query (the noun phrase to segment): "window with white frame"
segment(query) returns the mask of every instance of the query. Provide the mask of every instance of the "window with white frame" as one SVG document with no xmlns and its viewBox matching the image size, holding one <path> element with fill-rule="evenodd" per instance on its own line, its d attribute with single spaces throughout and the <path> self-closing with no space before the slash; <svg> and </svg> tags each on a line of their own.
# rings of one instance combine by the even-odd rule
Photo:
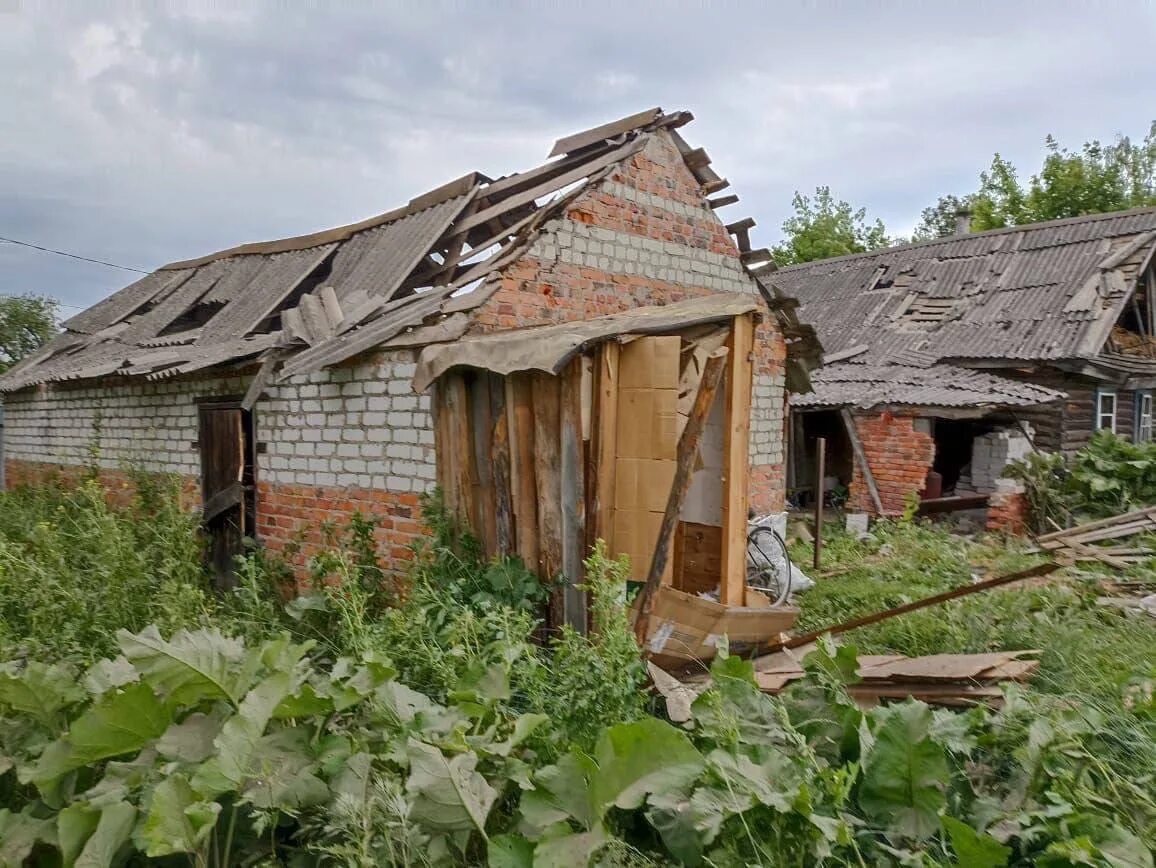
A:
<svg viewBox="0 0 1156 868">
<path fill-rule="evenodd" d="M 1098 391 L 1096 397 L 1096 430 L 1107 430 L 1114 433 L 1116 429 L 1117 409 L 1117 394 L 1113 391 Z"/>
<path fill-rule="evenodd" d="M 1151 391 L 1136 392 L 1136 408 L 1135 441 L 1140 443 L 1152 441 L 1153 403 L 1153 396 Z"/>
</svg>

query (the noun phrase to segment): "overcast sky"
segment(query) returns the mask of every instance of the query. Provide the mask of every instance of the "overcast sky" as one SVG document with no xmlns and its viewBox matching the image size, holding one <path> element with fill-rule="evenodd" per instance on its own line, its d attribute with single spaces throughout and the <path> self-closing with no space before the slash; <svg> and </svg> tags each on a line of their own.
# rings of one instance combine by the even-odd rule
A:
<svg viewBox="0 0 1156 868">
<path fill-rule="evenodd" d="M 1156 6 L 1148 3 L 970 2 L 707 3 L 481 2 L 335 2 L 39 3 L 32 0 L 0 0 L 0 235 L 145 269 L 235 244 L 322 229 L 388 210 L 421 192 L 474 169 L 496 176 L 539 164 L 556 138 L 654 105 L 696 113 L 684 136 L 707 150 L 742 201 L 723 212 L 728 219 L 754 216 L 756 243 L 774 243 L 794 192 L 821 184 L 885 221 L 891 233 L 909 232 L 922 208 L 946 192 L 968 192 L 997 149 L 1026 172 L 1037 165 L 1047 132 L 1072 145 L 1121 132 L 1141 137 L 1156 113 Z M 87 305 L 132 280 L 131 274 L 0 243 L 0 294 L 47 293 L 70 305 Z"/>
</svg>

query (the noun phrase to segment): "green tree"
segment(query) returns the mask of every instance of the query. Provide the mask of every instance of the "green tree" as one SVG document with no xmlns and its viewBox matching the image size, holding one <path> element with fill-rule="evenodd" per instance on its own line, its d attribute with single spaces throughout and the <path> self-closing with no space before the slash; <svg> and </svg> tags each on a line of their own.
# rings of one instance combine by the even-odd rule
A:
<svg viewBox="0 0 1156 868">
<path fill-rule="evenodd" d="M 784 241 L 773 248 L 772 253 L 776 263 L 781 266 L 813 261 L 848 254 L 859 253 L 886 246 L 890 243 L 883 223 L 877 219 L 869 223 L 864 207 L 857 210 L 845 201 L 836 200 L 827 186 L 819 186 L 813 198 L 796 191 L 792 205 L 795 213 L 783 223 Z"/>
<path fill-rule="evenodd" d="M 915 233 L 917 240 L 954 234 L 954 219 L 945 219 L 946 212 L 966 203 L 972 211 L 972 230 L 978 231 L 1099 213 L 1156 205 L 1156 124 L 1154 120 L 1142 142 L 1136 142 L 1119 134 L 1110 145 L 1094 140 L 1073 151 L 1063 148 L 1052 135 L 1046 138 L 1043 165 L 1026 183 L 1021 181 L 1014 166 L 997 152 L 990 167 L 980 174 L 978 190 L 966 197 L 944 196 L 933 206 L 923 211 L 922 220 Z"/>
<path fill-rule="evenodd" d="M 58 303 L 50 298 L 27 295 L 25 296 L 0 298 L 0 372 L 4 371 L 48 341 L 57 332 L 56 315 Z"/>
</svg>

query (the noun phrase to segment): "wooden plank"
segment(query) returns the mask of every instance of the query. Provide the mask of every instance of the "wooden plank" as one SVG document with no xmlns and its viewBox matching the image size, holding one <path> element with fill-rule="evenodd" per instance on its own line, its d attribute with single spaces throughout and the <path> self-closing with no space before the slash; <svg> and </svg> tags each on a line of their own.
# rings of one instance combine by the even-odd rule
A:
<svg viewBox="0 0 1156 868">
<path fill-rule="evenodd" d="M 562 601 L 564 622 L 581 634 L 587 633 L 587 613 L 586 594 L 578 587 L 584 583 L 584 559 L 586 547 L 584 479 L 584 452 L 582 432 L 583 356 L 572 360 L 560 377 L 560 459 L 561 504 L 562 522 L 562 567 L 566 578 Z"/>
<path fill-rule="evenodd" d="M 752 319 L 748 314 L 734 318 L 729 344 L 730 352 L 727 360 L 723 480 L 723 523 L 722 559 L 723 571 L 720 583 L 720 603 L 729 606 L 743 606 L 746 572 L 746 540 L 747 534 L 750 415 L 751 396 L 753 385 L 753 367 L 752 363 L 754 328 Z"/>
<path fill-rule="evenodd" d="M 514 554 L 515 545 L 511 472 L 511 457 L 509 435 L 509 423 L 506 405 L 506 379 L 495 375 L 489 375 L 490 417 L 493 426 L 491 440 L 491 462 L 493 470 L 493 487 L 494 491 L 496 554 L 503 557 Z"/>
<path fill-rule="evenodd" d="M 1156 516 L 1156 506 L 1146 508 L 1078 525 L 1070 528 L 1047 533 L 1036 538 L 1037 544 L 1073 534 L 1078 535 L 1085 532 L 1126 523 L 1151 516 Z"/>
<path fill-rule="evenodd" d="M 569 153 L 576 150 L 637 129 L 652 123 L 661 117 L 662 111 L 660 107 L 655 107 L 603 125 L 558 139 L 548 155 L 550 158 Z"/>
<path fill-rule="evenodd" d="M 597 475 L 595 511 L 595 535 L 606 542 L 608 551 L 612 550 L 612 544 L 615 473 L 617 450 L 616 434 L 618 415 L 618 367 L 620 346 L 615 340 L 602 344 L 598 354 L 597 415 L 596 441 L 597 457 Z"/>
<path fill-rule="evenodd" d="M 812 643 L 824 635 L 833 636 L 935 605 L 1016 582 L 1047 575 L 1060 568 L 1058 564 L 1046 563 L 1024 570 L 957 588 L 890 609 L 846 621 L 829 627 L 811 631 L 788 639 L 752 649 L 752 656 L 800 647 Z"/>
<path fill-rule="evenodd" d="M 474 470 L 472 458 L 473 450 L 470 426 L 469 405 L 465 381 L 460 374 L 451 373 L 442 378 L 442 388 L 444 392 L 445 433 L 447 450 L 439 450 L 438 461 L 446 454 L 453 454 L 445 484 L 446 505 L 463 528 L 475 533 L 478 526 L 474 509 Z"/>
<path fill-rule="evenodd" d="M 538 508 L 538 536 L 540 575 L 548 581 L 554 581 L 562 572 L 562 520 L 561 507 L 562 485 L 560 467 L 561 455 L 560 432 L 560 399 L 558 378 L 547 374 L 533 374 L 530 382 L 533 399 L 534 454 L 533 459 Z M 559 607 L 551 609 L 551 626 L 560 626 L 563 614 Z"/>
<path fill-rule="evenodd" d="M 1062 543 L 1068 548 L 1087 557 L 1093 558 L 1120 570 L 1127 570 L 1131 564 L 1096 547 L 1069 539 L 1065 539 Z"/>
<path fill-rule="evenodd" d="M 675 476 L 660 526 L 655 548 L 643 588 L 636 603 L 638 614 L 635 625 L 635 633 L 641 644 L 648 634 L 653 598 L 660 584 L 667 565 L 675 532 L 694 470 L 695 461 L 698 455 L 701 436 L 725 369 L 729 351 L 721 348 L 708 357 L 693 405 L 678 443 Z"/>
<path fill-rule="evenodd" d="M 554 192 L 571 183 L 584 179 L 600 169 L 625 159 L 640 150 L 643 144 L 641 140 L 634 140 L 579 165 L 575 168 L 545 181 L 533 187 L 503 199 L 496 204 L 484 209 L 458 222 L 454 229 L 458 232 L 465 232 L 477 226 L 484 225 L 494 218 L 510 212 L 521 206 L 531 204 L 537 199 Z"/>
<path fill-rule="evenodd" d="M 477 520 L 476 531 L 487 557 L 493 557 L 497 551 L 496 506 L 492 460 L 492 434 L 491 403 L 488 372 L 470 372 L 467 376 L 467 385 L 469 398 L 471 439 L 475 471 L 474 478 L 474 514 Z"/>
<path fill-rule="evenodd" d="M 512 420 L 510 429 L 513 484 L 513 511 L 517 552 L 529 570 L 539 570 L 539 545 L 533 412 L 530 377 L 524 374 L 515 374 L 507 379 L 507 400 Z"/>
<path fill-rule="evenodd" d="M 863 475 L 865 481 L 877 515 L 883 515 L 883 508 L 877 485 L 868 460 L 853 417 L 848 409 L 842 408 L 839 413 L 852 446 L 855 461 Z"/>
<path fill-rule="evenodd" d="M 243 486 L 238 480 L 212 496 L 202 506 L 202 520 L 207 523 L 212 521 L 229 509 L 241 503 L 243 495 Z"/>
</svg>

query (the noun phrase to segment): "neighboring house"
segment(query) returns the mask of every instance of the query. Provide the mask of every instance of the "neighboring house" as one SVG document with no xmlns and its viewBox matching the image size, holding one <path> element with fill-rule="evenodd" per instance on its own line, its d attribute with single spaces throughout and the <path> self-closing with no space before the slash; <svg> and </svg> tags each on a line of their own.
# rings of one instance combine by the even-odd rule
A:
<svg viewBox="0 0 1156 868">
<path fill-rule="evenodd" d="M 190 500 L 201 504 L 222 576 L 246 535 L 279 552 L 299 540 L 298 564 L 320 548 L 324 522 L 340 522 L 358 510 L 382 517 L 379 538 L 388 568 L 399 569 L 420 529 L 419 495 L 432 489 L 448 458 L 436 454 L 430 392 L 415 393 L 412 381 L 420 348 L 485 333 L 576 321 L 716 294 L 739 293 L 754 299 L 767 316 L 759 317 L 750 385 L 749 502 L 762 514 L 784 509 L 783 434 L 788 353 L 815 353 L 813 335 L 745 269 L 766 254 L 750 251 L 743 220 L 737 244 L 716 214 L 708 195 L 727 186 L 701 149 L 691 149 L 676 131 L 693 116 L 655 109 L 558 141 L 544 166 L 496 180 L 475 173 L 413 199 L 406 206 L 360 223 L 296 238 L 248 245 L 165 266 L 68 321 L 63 335 L 0 379 L 7 412 L 8 484 L 36 481 L 51 472 L 76 472 L 94 462 L 112 479 L 128 466 L 181 475 Z"/>
<path fill-rule="evenodd" d="M 784 268 L 773 275 L 775 286 L 800 301 L 799 317 L 817 328 L 825 352 L 824 367 L 813 376 L 814 392 L 792 398 L 791 483 L 801 489 L 811 484 L 816 437 L 828 438 L 832 475 L 848 487 L 852 508 L 895 514 L 910 495 L 996 495 L 995 506 L 1008 509 L 1009 480 L 998 481 L 1006 463 L 1033 448 L 1070 453 L 1085 444 L 1096 429 L 1110 429 L 1126 439 L 1151 440 L 1156 364 L 1156 310 L 1153 305 L 1156 208 L 1076 218 L 952 237 Z M 864 461 L 854 459 L 856 435 Z"/>
</svg>

